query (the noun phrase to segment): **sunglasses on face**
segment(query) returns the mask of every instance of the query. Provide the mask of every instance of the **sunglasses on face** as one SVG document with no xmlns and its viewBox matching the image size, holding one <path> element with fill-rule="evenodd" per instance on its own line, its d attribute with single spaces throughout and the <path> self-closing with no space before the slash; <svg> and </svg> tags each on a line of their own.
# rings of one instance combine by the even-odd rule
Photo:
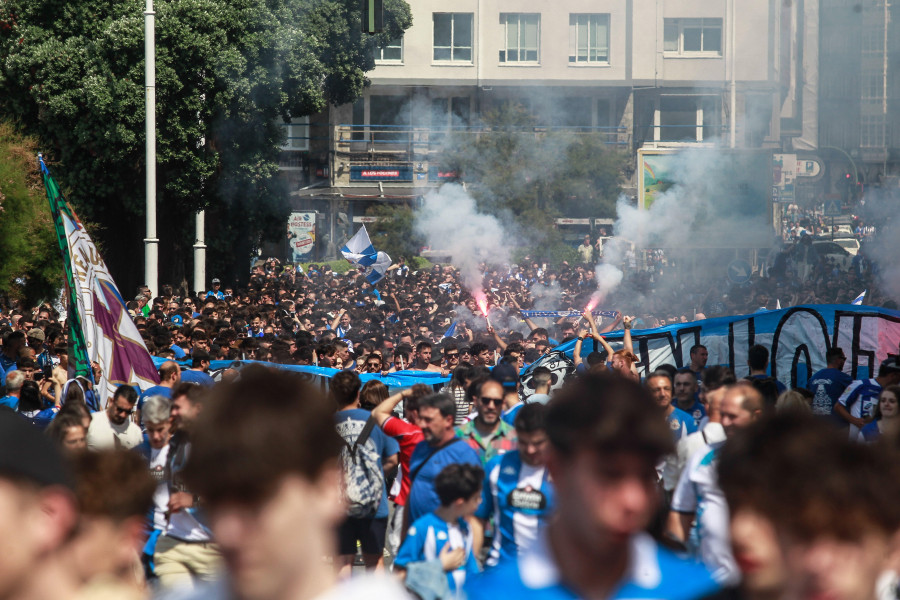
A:
<svg viewBox="0 0 900 600">
<path fill-rule="evenodd" d="M 371 363 L 367 363 L 367 367 L 372 368 L 380 368 L 381 364 L 382 363 L 377 362 L 373 362 Z"/>
<path fill-rule="evenodd" d="M 492 404 L 498 406 L 502 406 L 503 398 L 499 398 L 481 397 L 480 400 L 483 404 L 487 406 Z"/>
<path fill-rule="evenodd" d="M 459 357 L 459 353 L 451 353 L 453 354 L 448 354 L 445 356 L 449 359 L 458 359 Z"/>
</svg>

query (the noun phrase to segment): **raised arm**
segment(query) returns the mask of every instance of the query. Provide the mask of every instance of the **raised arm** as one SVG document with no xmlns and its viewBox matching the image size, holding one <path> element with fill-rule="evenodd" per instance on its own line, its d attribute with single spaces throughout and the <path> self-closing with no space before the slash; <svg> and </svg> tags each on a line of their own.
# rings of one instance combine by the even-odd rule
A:
<svg viewBox="0 0 900 600">
<path fill-rule="evenodd" d="M 606 325 L 605 324 L 602 328 L 596 331 L 600 334 L 606 333 L 612 331 L 617 328 L 622 321 L 622 314 L 617 312 L 615 318 Z"/>
<path fill-rule="evenodd" d="M 635 317 L 631 316 L 624 316 L 623 320 L 624 332 L 623 342 L 624 344 L 624 349 L 633 354 L 635 354 L 634 351 L 632 341 L 631 331 Z"/>
<path fill-rule="evenodd" d="M 346 309 L 341 308 L 338 312 L 337 316 L 333 320 L 331 324 L 331 330 L 336 331 L 340 321 L 341 317 L 346 313 Z"/>
<path fill-rule="evenodd" d="M 492 326 L 488 327 L 488 331 L 493 337 L 502 351 L 505 350 L 508 344 L 503 340 Z"/>
<path fill-rule="evenodd" d="M 584 315 L 586 320 L 590 323 L 592 338 L 601 344 L 608 356 L 611 357 L 614 351 L 609 344 L 597 329 L 593 316 L 589 311 L 585 311 Z M 614 323 L 620 321 L 619 316 L 614 322 Z M 604 332 L 609 330 L 605 328 Z"/>
<path fill-rule="evenodd" d="M 588 332 L 582 329 L 577 332 L 577 337 L 573 351 L 574 363 L 577 369 L 583 362 L 581 355 L 583 341 L 586 336 Z"/>
<path fill-rule="evenodd" d="M 539 327 L 528 317 L 522 315 L 524 321 L 532 332 Z M 513 298 L 511 299 L 516 309 L 522 312 L 522 309 L 519 303 Z"/>
<path fill-rule="evenodd" d="M 379 426 L 383 426 L 385 421 L 392 416 L 393 409 L 405 398 L 412 396 L 412 388 L 407 388 L 389 397 L 376 406 L 372 411 L 371 415 Z"/>
</svg>

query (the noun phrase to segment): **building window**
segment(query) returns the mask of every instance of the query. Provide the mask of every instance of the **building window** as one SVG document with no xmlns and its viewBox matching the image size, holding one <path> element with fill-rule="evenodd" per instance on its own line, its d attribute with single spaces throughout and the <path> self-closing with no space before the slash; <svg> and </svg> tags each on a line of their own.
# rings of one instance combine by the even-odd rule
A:
<svg viewBox="0 0 900 600">
<path fill-rule="evenodd" d="M 865 69 L 862 74 L 862 99 L 864 103 L 872 105 L 881 105 L 884 98 L 884 77 L 882 72 Z"/>
<path fill-rule="evenodd" d="M 500 24 L 504 35 L 498 60 L 502 63 L 538 63 L 540 59 L 540 14 L 500 13 Z"/>
<path fill-rule="evenodd" d="M 473 13 L 433 13 L 433 61 L 472 62 L 473 50 Z"/>
<path fill-rule="evenodd" d="M 864 115 L 861 117 L 860 138 L 860 146 L 871 148 L 884 148 L 886 138 L 885 115 Z"/>
<path fill-rule="evenodd" d="M 712 19 L 665 19 L 664 26 L 664 52 L 673 55 L 704 55 L 717 56 L 722 54 L 722 19 L 717 17 Z"/>
<path fill-rule="evenodd" d="M 721 133 L 721 121 L 720 100 L 718 96 L 707 95 L 689 96 L 665 95 L 660 97 L 659 112 L 659 125 L 656 129 L 655 141 L 684 142 L 714 141 Z"/>
<path fill-rule="evenodd" d="M 375 60 L 379 63 L 398 63 L 403 61 L 403 38 L 401 37 L 391 41 L 387 46 L 375 49 Z"/>
<path fill-rule="evenodd" d="M 609 14 L 571 14 L 569 29 L 569 62 L 575 64 L 609 64 L 609 26 L 610 18 Z"/>
<path fill-rule="evenodd" d="M 284 151 L 304 151 L 309 150 L 309 116 L 305 117 L 292 119 L 290 123 L 280 123 L 285 129 L 285 141 L 281 148 Z"/>
</svg>

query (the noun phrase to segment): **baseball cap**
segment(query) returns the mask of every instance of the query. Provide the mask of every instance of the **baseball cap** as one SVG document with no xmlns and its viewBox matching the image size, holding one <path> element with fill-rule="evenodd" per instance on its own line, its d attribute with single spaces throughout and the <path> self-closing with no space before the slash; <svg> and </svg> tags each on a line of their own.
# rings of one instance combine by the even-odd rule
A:
<svg viewBox="0 0 900 600">
<path fill-rule="evenodd" d="M 43 487 L 57 485 L 72 488 L 72 483 L 59 451 L 54 445 L 52 441 L 13 410 L 0 410 L 0 476 L 6 475 L 31 481 Z"/>
<path fill-rule="evenodd" d="M 517 368 L 509 363 L 502 362 L 494 367 L 491 373 L 491 379 L 492 379 L 498 382 L 504 387 L 516 387 L 519 381 Z"/>
<path fill-rule="evenodd" d="M 39 328 L 34 328 L 30 330 L 26 334 L 28 338 L 32 338 L 41 341 L 45 341 L 45 333 Z"/>
<path fill-rule="evenodd" d="M 900 371 L 900 363 L 897 356 L 890 356 L 881 363 L 879 370 L 879 374 L 883 372 L 885 373 L 892 372 L 896 372 Z"/>
<path fill-rule="evenodd" d="M 221 284 L 221 283 L 220 279 L 216 278 L 214 278 L 213 277 L 212 282 L 213 285 L 217 284 Z"/>
</svg>

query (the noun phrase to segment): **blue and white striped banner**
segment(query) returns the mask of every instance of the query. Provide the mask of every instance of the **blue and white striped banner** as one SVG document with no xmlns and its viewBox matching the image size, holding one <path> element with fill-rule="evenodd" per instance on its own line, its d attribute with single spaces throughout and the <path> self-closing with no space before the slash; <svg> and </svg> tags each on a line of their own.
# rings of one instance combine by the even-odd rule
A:
<svg viewBox="0 0 900 600">
<path fill-rule="evenodd" d="M 560 311 L 522 310 L 521 315 L 526 318 L 543 317 L 559 318 L 566 317 L 580 317 L 584 313 L 576 310 Z M 611 318 L 615 318 L 620 314 L 616 311 L 599 311 L 596 310 L 591 312 L 592 316 L 597 316 Z"/>
</svg>

